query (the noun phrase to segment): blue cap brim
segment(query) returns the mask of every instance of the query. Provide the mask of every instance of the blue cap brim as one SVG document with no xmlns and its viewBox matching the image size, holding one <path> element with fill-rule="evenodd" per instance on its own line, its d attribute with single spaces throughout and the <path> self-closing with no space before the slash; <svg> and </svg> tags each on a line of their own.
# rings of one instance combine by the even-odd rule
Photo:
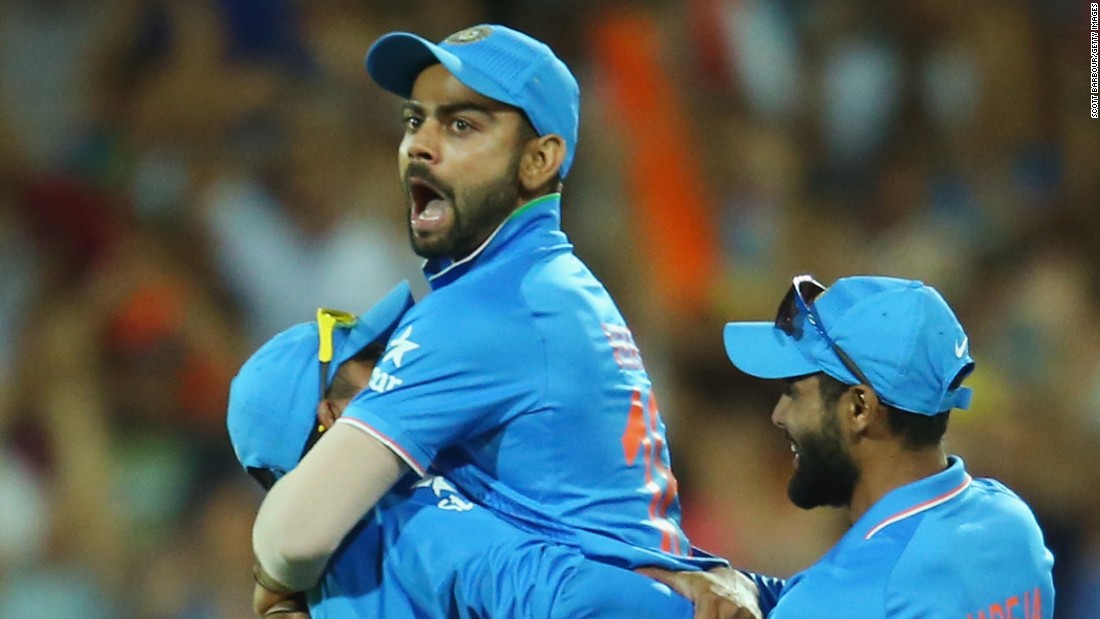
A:
<svg viewBox="0 0 1100 619">
<path fill-rule="evenodd" d="M 424 69 L 437 63 L 441 64 L 464 85 L 484 96 L 514 106 L 519 105 L 513 95 L 504 90 L 493 79 L 466 65 L 456 55 L 417 35 L 405 32 L 394 32 L 381 37 L 369 48 L 365 61 L 367 72 L 380 87 L 406 99 L 411 98 L 413 87 L 417 78 Z"/>
<path fill-rule="evenodd" d="M 386 90 L 405 98 L 410 98 L 416 77 L 427 67 L 437 63 L 457 63 L 458 59 L 429 41 L 414 34 L 402 32 L 394 32 L 386 35 L 377 40 L 368 51 L 365 61 L 367 72 L 377 84 Z"/>
<path fill-rule="evenodd" d="M 739 322 L 726 324 L 724 331 L 724 343 L 728 357 L 735 367 L 752 376 L 767 379 L 779 379 L 816 373 L 822 370 L 798 349 L 793 339 L 769 322 Z"/>
</svg>

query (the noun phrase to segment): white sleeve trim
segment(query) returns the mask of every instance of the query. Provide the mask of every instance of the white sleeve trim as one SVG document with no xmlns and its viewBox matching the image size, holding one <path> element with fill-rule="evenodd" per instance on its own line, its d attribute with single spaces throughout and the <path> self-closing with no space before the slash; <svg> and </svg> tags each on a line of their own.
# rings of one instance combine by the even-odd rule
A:
<svg viewBox="0 0 1100 619">
<path fill-rule="evenodd" d="M 346 423 L 355 428 L 367 434 L 382 443 L 409 466 L 418 476 L 423 477 L 427 474 L 427 468 L 421 464 L 410 454 L 395 441 L 370 425 L 361 420 L 347 417 L 341 417 L 336 423 Z"/>
</svg>

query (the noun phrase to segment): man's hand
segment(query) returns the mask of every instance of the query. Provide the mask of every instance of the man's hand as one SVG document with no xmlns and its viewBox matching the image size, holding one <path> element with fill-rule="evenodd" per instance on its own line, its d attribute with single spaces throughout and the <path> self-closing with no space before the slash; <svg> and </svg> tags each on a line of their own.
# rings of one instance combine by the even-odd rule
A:
<svg viewBox="0 0 1100 619">
<path fill-rule="evenodd" d="M 307 606 L 298 594 L 290 598 L 281 598 L 272 602 L 271 598 L 276 595 L 257 584 L 254 591 L 254 608 L 260 617 L 267 619 L 310 619 Z M 261 613 L 257 610 L 259 605 L 266 605 L 266 610 Z"/>
<path fill-rule="evenodd" d="M 259 617 L 278 619 L 309 619 L 308 608 L 302 593 L 290 591 L 282 586 L 267 575 L 257 562 L 252 570 L 255 583 L 253 594 L 253 610 Z"/>
<path fill-rule="evenodd" d="M 674 572 L 656 568 L 648 567 L 635 570 L 639 573 L 648 576 L 665 584 L 691 601 L 695 605 L 694 619 L 764 619 L 759 606 L 759 591 L 754 582 L 739 571 L 728 568 L 716 568 L 707 572 Z"/>
<path fill-rule="evenodd" d="M 309 619 L 308 608 L 300 594 L 289 594 L 273 592 L 256 583 L 253 594 L 253 611 L 260 617 L 275 619 Z"/>
</svg>

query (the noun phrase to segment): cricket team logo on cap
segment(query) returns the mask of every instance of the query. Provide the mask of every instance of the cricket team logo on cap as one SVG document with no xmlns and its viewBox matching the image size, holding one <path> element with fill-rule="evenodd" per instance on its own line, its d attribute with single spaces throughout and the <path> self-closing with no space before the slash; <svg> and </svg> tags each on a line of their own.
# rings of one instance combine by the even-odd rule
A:
<svg viewBox="0 0 1100 619">
<path fill-rule="evenodd" d="M 491 34 L 492 30 L 489 26 L 479 25 L 462 30 L 452 34 L 443 41 L 449 44 L 464 44 L 473 43 L 482 40 Z"/>
</svg>

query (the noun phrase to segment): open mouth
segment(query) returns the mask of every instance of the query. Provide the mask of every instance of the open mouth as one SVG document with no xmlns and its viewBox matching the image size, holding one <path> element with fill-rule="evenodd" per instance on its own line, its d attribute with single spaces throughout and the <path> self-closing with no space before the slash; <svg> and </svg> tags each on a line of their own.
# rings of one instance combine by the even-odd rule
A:
<svg viewBox="0 0 1100 619">
<path fill-rule="evenodd" d="M 412 208 L 411 217 L 412 221 L 432 222 L 440 220 L 451 206 L 440 190 L 424 179 L 416 178 L 410 178 L 408 182 L 409 194 L 412 201 Z"/>
<path fill-rule="evenodd" d="M 786 437 L 789 442 L 789 446 L 790 450 L 794 456 L 796 465 L 799 458 L 800 452 L 798 446 L 792 437 L 787 433 Z"/>
</svg>

